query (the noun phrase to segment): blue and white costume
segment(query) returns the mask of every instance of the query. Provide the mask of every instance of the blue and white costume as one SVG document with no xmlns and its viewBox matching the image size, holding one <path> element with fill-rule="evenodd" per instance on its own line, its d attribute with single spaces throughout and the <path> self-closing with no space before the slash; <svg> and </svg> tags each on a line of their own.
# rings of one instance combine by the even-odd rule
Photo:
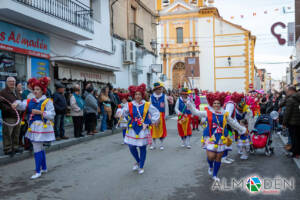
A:
<svg viewBox="0 0 300 200">
<path fill-rule="evenodd" d="M 193 115 L 197 115 L 201 118 L 205 117 L 207 121 L 207 126 L 204 131 L 203 134 L 204 144 L 203 148 L 218 153 L 222 152 L 226 150 L 226 146 L 221 139 L 221 138 L 223 131 L 223 122 L 225 113 L 224 109 L 222 109 L 218 112 L 214 111 L 213 107 L 208 107 L 208 109 L 212 114 L 212 127 L 210 127 L 208 120 L 208 116 L 206 111 L 200 111 L 196 109 L 193 105 L 193 104 L 189 103 L 189 109 L 192 111 Z M 240 126 L 238 122 L 234 120 L 230 117 L 227 117 L 227 123 L 240 133 L 240 134 L 244 134 L 246 131 L 245 127 Z M 224 138 L 228 136 L 228 131 L 225 126 L 224 134 Z M 211 141 L 210 136 L 210 130 L 211 128 L 211 133 L 214 140 L 215 141 Z M 217 149 L 216 147 L 217 144 Z"/>
<path fill-rule="evenodd" d="M 138 120 L 142 120 L 144 113 L 145 102 L 143 99 L 140 104 L 134 101 L 132 103 L 132 109 L 133 119 L 130 113 L 129 103 L 125 105 L 123 109 L 122 110 L 122 116 L 128 118 L 128 128 L 127 132 L 125 136 L 124 142 L 129 145 L 140 146 L 144 146 L 148 144 L 148 141 L 150 134 L 149 128 L 143 129 L 143 126 L 139 126 L 138 124 Z M 160 119 L 160 114 L 158 110 L 152 105 L 150 104 L 148 111 L 148 115 L 147 113 L 145 119 L 142 123 L 148 126 L 156 122 Z M 150 113 L 151 118 L 150 120 L 149 115 Z"/>
<path fill-rule="evenodd" d="M 50 142 L 55 140 L 55 136 L 53 126 L 53 121 L 55 116 L 55 112 L 52 100 L 48 99 L 44 94 L 40 99 L 32 98 L 27 105 L 27 100 L 17 102 L 18 104 L 17 109 L 22 110 L 26 110 L 27 117 L 28 121 L 28 129 L 25 136 L 32 142 L 34 151 L 34 155 L 36 167 L 36 172 L 40 177 L 41 172 L 46 172 L 47 170 L 46 160 L 46 156 L 45 152 L 43 148 L 43 142 Z M 32 109 L 44 111 L 42 115 L 37 115 L 32 113 Z"/>
<path fill-rule="evenodd" d="M 243 112 L 238 111 L 240 110 L 236 110 L 236 117 L 237 121 L 242 121 L 240 120 L 246 119 L 248 123 L 248 131 L 251 133 L 254 127 L 254 120 L 252 112 L 248 109 L 247 109 Z M 250 147 L 251 140 L 250 138 L 250 134 L 246 135 L 245 134 L 238 136 L 238 140 L 237 143 L 240 148 L 242 147 L 246 147 L 247 152 L 248 151 Z"/>
<path fill-rule="evenodd" d="M 146 158 L 146 151 L 147 145 L 152 139 L 150 133 L 149 128 L 152 123 L 156 123 L 160 118 L 160 112 L 152 105 L 148 102 L 142 100 L 139 104 L 135 101 L 126 104 L 122 110 L 122 114 L 121 114 L 123 118 L 128 118 L 128 126 L 124 140 L 125 143 L 128 144 L 130 151 L 132 155 L 136 160 L 136 164 L 133 169 L 135 170 L 139 168 L 143 169 Z M 140 156 L 136 148 L 139 147 L 140 151 Z"/>
</svg>

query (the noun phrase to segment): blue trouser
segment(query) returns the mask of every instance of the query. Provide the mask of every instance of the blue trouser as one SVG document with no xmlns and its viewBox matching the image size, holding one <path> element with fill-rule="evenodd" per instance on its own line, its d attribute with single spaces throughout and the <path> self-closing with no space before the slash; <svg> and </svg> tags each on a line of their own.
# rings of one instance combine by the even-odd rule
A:
<svg viewBox="0 0 300 200">
<path fill-rule="evenodd" d="M 126 128 L 123 128 L 123 138 L 125 138 L 126 132 Z"/>
<path fill-rule="evenodd" d="M 227 157 L 228 153 L 229 150 L 224 150 L 224 152 L 222 156 L 223 157 Z"/>
<path fill-rule="evenodd" d="M 128 144 L 129 148 L 129 149 L 131 153 L 135 159 L 137 163 L 138 163 L 140 168 L 143 168 L 144 166 L 144 165 L 146 158 L 146 149 L 147 145 L 139 147 L 140 151 L 140 157 L 137 149 L 137 146 L 129 145 Z"/>
<path fill-rule="evenodd" d="M 32 142 L 33 146 L 34 154 L 35 164 L 36 168 L 35 169 L 37 173 L 40 173 L 40 169 L 45 170 L 47 170 L 46 160 L 46 156 L 45 152 L 43 148 L 43 143 L 39 142 Z"/>
<path fill-rule="evenodd" d="M 58 137 L 63 137 L 65 136 L 64 123 L 64 119 L 65 115 L 63 114 L 57 114 L 55 115 L 54 124 L 55 136 Z"/>
<path fill-rule="evenodd" d="M 104 132 L 107 128 L 107 113 L 104 109 L 104 107 L 102 104 L 100 108 L 101 109 L 102 117 L 100 129 L 101 132 Z"/>
</svg>

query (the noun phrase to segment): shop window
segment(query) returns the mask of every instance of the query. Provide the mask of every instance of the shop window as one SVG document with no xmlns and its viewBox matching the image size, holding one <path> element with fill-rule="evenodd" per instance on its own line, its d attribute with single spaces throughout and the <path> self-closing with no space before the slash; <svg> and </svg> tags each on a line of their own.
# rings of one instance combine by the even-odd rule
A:
<svg viewBox="0 0 300 200">
<path fill-rule="evenodd" d="M 0 51 L 0 79 L 2 87 L 3 87 L 3 82 L 5 86 L 5 83 L 6 79 L 8 76 L 12 76 L 16 78 L 17 81 L 22 82 L 26 82 L 27 80 L 27 69 L 26 55 L 17 54 L 12 52 Z"/>
<path fill-rule="evenodd" d="M 183 28 L 181 27 L 177 28 L 176 27 L 177 39 L 177 43 L 183 43 Z"/>
</svg>

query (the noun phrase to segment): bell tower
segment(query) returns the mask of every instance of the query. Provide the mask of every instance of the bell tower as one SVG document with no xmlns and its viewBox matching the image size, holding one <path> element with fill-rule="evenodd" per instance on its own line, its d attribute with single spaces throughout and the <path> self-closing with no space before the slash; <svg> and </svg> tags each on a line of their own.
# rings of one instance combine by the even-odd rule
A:
<svg viewBox="0 0 300 200">
<path fill-rule="evenodd" d="M 172 4 L 178 0 L 156 0 L 156 7 L 157 11 L 163 10 L 166 7 Z M 209 2 L 214 0 L 181 0 L 191 5 L 198 7 L 202 7 L 206 6 L 207 1 Z"/>
</svg>

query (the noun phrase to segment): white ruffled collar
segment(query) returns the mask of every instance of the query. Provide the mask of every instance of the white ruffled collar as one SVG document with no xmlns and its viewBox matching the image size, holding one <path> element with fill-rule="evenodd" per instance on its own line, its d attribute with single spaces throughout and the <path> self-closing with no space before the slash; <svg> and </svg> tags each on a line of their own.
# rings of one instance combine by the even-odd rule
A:
<svg viewBox="0 0 300 200">
<path fill-rule="evenodd" d="M 213 113 L 217 115 L 224 115 L 225 114 L 225 110 L 222 108 L 217 112 L 210 106 L 208 106 L 208 109 Z"/>
<path fill-rule="evenodd" d="M 155 98 L 159 98 L 164 94 L 162 93 L 159 95 L 158 95 L 155 93 L 153 93 L 153 95 Z"/>
<path fill-rule="evenodd" d="M 139 103 L 137 103 L 134 99 L 132 102 L 133 105 L 138 107 L 144 105 L 145 104 L 145 100 L 143 100 Z"/>
<path fill-rule="evenodd" d="M 38 99 L 36 98 L 34 98 L 36 102 L 39 102 L 46 99 L 47 98 L 44 94 L 42 97 Z"/>
</svg>

